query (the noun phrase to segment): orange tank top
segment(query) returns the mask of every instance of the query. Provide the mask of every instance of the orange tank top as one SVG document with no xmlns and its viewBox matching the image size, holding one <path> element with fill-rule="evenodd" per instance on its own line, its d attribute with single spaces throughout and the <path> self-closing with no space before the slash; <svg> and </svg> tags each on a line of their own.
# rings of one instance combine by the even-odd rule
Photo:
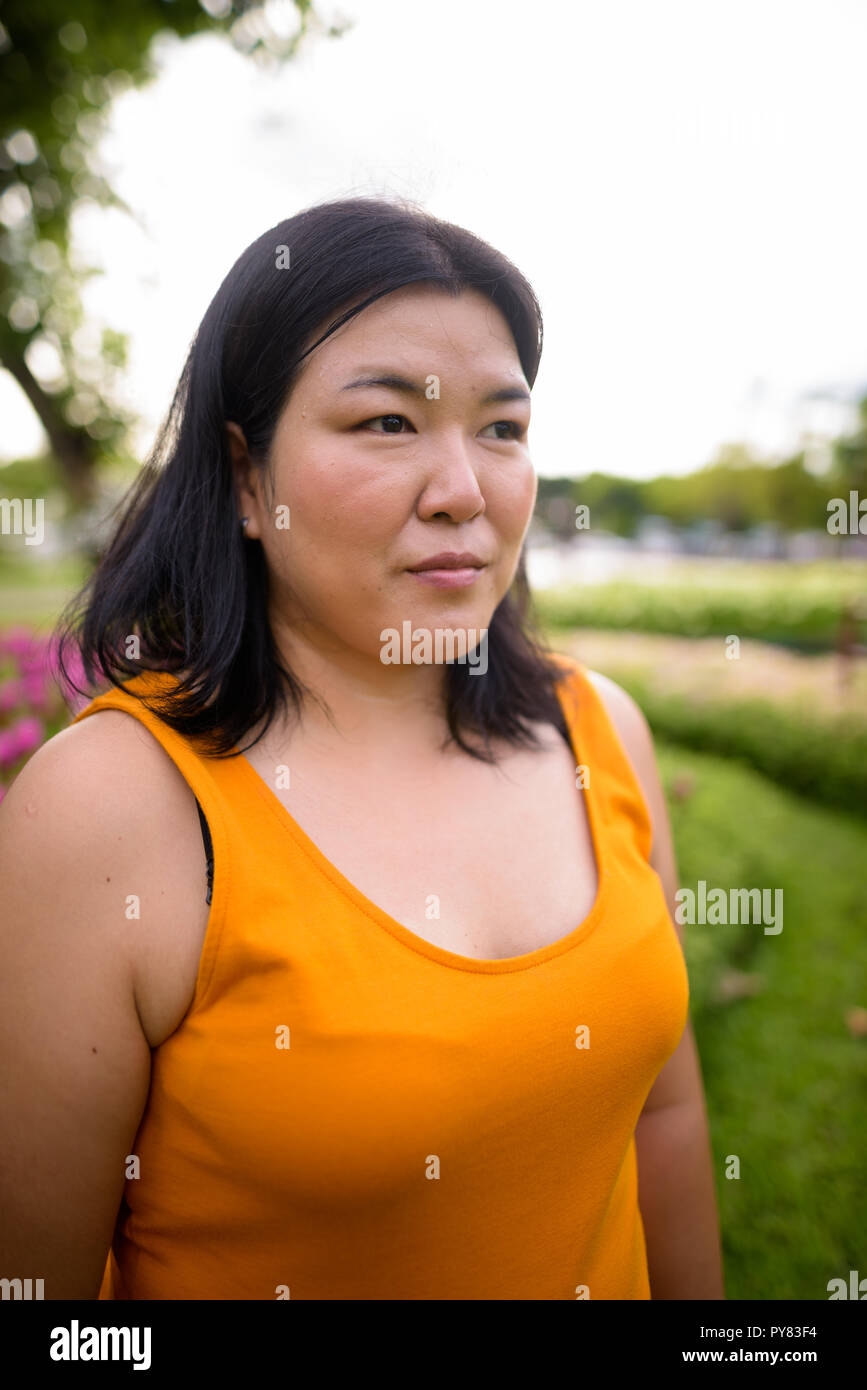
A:
<svg viewBox="0 0 867 1390">
<path fill-rule="evenodd" d="M 140 1176 L 127 1180 L 99 1297 L 105 1299 L 529 1300 L 650 1298 L 647 1259 L 638 1199 L 635 1127 L 650 1087 L 682 1037 L 689 1001 L 686 967 L 659 877 L 648 863 L 652 828 L 642 791 L 600 698 L 581 665 L 563 657 L 564 675 L 557 688 L 581 776 L 599 872 L 598 896 L 587 918 L 565 937 L 522 956 L 475 960 L 428 943 L 377 907 L 324 856 L 245 757 L 204 757 L 130 695 L 113 688 L 79 711 L 73 723 L 105 708 L 126 710 L 144 723 L 170 755 L 204 810 L 213 841 L 213 897 L 191 1006 L 176 1031 L 152 1052 L 152 1085 L 134 1145 Z M 136 677 L 129 689 L 173 679 L 163 674 Z"/>
</svg>

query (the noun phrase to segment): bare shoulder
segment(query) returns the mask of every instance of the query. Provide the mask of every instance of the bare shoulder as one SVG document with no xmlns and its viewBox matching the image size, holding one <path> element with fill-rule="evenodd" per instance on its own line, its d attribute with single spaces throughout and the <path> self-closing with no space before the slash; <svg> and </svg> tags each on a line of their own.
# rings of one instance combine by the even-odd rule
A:
<svg viewBox="0 0 867 1390">
<path fill-rule="evenodd" d="M 4 860 L 20 864 L 20 891 L 56 899 L 59 920 L 118 957 L 118 967 L 128 971 L 141 1024 L 152 1047 L 164 1039 L 186 1007 L 185 982 L 195 978 L 195 968 L 208 920 L 205 855 L 194 793 L 165 749 L 140 721 L 122 710 L 101 710 L 59 732 L 39 748 L 18 775 L 0 806 L 0 834 L 5 846 Z"/>
<path fill-rule="evenodd" d="M 52 775 L 65 770 L 70 773 L 74 770 L 89 783 L 92 778 L 108 776 L 102 783 L 105 796 L 111 797 L 113 787 L 122 788 L 125 770 L 133 764 L 135 772 L 140 773 L 149 767 L 158 781 L 161 772 L 166 783 L 172 780 L 168 773 L 175 766 L 162 747 L 141 721 L 120 709 L 97 710 L 86 718 L 63 729 L 40 746 L 22 770 L 19 779 L 50 779 Z M 116 760 L 120 754 L 124 767 L 119 767 Z"/>
<path fill-rule="evenodd" d="M 113 831 L 115 840 L 122 838 L 124 830 L 137 832 L 166 795 L 177 794 L 176 779 L 180 776 L 165 752 L 139 721 L 119 710 L 104 710 L 60 731 L 40 746 L 18 774 L 0 808 L 6 834 L 27 834 L 50 843 L 56 852 L 77 851 L 104 843 L 104 833 Z"/>
<path fill-rule="evenodd" d="M 142 723 L 122 710 L 101 710 L 57 733 L 37 750 L 17 776 L 1 806 L 7 833 L 31 824 L 33 836 L 51 839 L 53 852 L 105 856 L 111 844 L 135 844 L 140 855 L 151 844 L 176 832 L 192 813 L 197 824 L 193 792 L 166 751 Z"/>
</svg>

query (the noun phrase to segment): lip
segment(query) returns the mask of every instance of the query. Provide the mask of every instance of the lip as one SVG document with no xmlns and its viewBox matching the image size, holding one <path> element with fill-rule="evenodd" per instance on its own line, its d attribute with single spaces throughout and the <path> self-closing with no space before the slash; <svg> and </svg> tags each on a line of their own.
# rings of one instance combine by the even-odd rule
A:
<svg viewBox="0 0 867 1390">
<path fill-rule="evenodd" d="M 442 552 L 421 562 L 407 571 L 415 576 L 420 583 L 443 589 L 454 589 L 468 586 L 474 583 L 486 567 L 486 563 L 470 552 Z"/>
<path fill-rule="evenodd" d="M 480 569 L 485 567 L 485 562 L 475 555 L 469 552 L 441 552 L 420 562 L 416 565 L 408 568 L 410 573 L 420 573 L 432 571 L 464 570 L 469 568 Z"/>
</svg>

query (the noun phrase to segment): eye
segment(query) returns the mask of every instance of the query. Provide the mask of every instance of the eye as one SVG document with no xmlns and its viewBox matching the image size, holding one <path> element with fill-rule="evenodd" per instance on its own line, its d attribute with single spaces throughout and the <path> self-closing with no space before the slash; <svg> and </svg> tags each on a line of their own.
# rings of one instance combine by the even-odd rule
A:
<svg viewBox="0 0 867 1390">
<path fill-rule="evenodd" d="M 388 422 L 388 427 L 381 430 L 375 430 L 372 432 L 383 433 L 391 433 L 393 434 L 402 432 L 400 428 L 401 423 L 409 424 L 409 421 L 403 416 L 399 414 L 385 414 L 377 417 L 373 417 L 369 420 L 363 422 L 358 428 L 369 428 L 381 421 Z M 392 427 L 396 421 L 397 428 Z"/>
<path fill-rule="evenodd" d="M 368 419 L 360 424 L 357 428 L 362 429 L 369 429 L 373 432 L 378 433 L 398 434 L 403 432 L 402 425 L 406 425 L 412 430 L 411 424 L 405 416 L 395 413 L 389 413 Z M 495 422 L 484 428 L 488 430 L 505 430 L 507 433 L 498 433 L 494 437 L 502 441 L 512 440 L 517 441 L 523 439 L 526 433 L 526 427 L 517 422 L 504 420 Z M 382 423 L 383 428 L 372 428 Z"/>
<path fill-rule="evenodd" d="M 494 437 L 502 440 L 506 439 L 519 440 L 523 438 L 526 432 L 526 428 L 517 422 L 504 420 L 495 422 L 491 425 L 486 427 L 486 429 L 495 429 L 504 428 L 511 433 L 503 435 L 501 434 Z"/>
</svg>

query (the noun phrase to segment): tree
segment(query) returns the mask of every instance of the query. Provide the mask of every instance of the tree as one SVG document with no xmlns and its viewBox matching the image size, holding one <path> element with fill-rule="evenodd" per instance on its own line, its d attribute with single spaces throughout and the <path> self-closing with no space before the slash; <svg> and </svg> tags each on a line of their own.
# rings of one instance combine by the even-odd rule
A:
<svg viewBox="0 0 867 1390">
<path fill-rule="evenodd" d="M 295 33 L 283 36 L 275 30 L 263 0 L 125 0 L 116 6 L 95 0 L 77 0 L 73 11 L 67 0 L 0 0 L 0 363 L 18 382 L 44 427 L 73 512 L 90 504 L 95 497 L 97 459 L 122 449 L 134 418 L 113 400 L 114 385 L 126 362 L 126 337 L 108 330 L 99 335 L 87 329 L 79 288 L 98 269 L 77 263 L 70 251 L 70 220 L 77 207 L 87 200 L 134 215 L 100 170 L 97 147 L 112 99 L 131 86 L 143 86 L 155 76 L 150 47 L 155 34 L 172 30 L 180 39 L 207 30 L 224 32 L 235 48 L 269 67 L 292 58 L 305 35 L 312 30 L 334 37 L 346 31 L 346 24 L 325 26 L 309 0 L 294 0 Z"/>
<path fill-rule="evenodd" d="M 846 494 L 853 489 L 862 497 L 867 497 L 867 395 L 860 400 L 858 408 L 859 424 L 854 433 L 836 440 L 833 447 L 833 454 L 835 473 L 841 489 Z"/>
</svg>

